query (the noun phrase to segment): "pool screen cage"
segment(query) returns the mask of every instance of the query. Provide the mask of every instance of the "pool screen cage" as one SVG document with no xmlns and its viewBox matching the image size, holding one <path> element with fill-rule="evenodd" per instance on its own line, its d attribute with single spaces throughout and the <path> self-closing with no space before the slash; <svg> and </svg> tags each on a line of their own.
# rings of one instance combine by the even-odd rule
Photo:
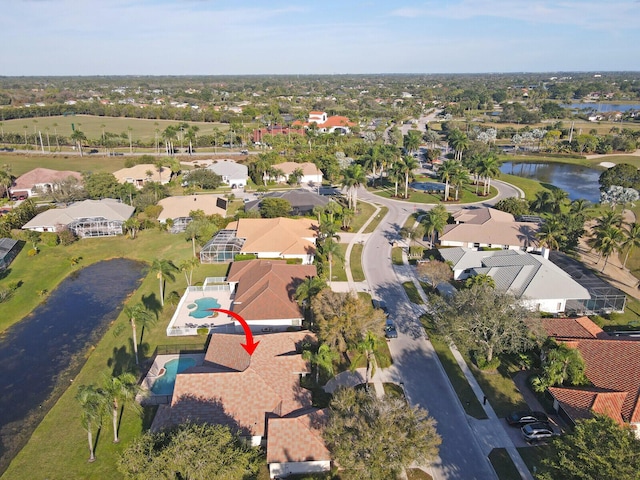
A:
<svg viewBox="0 0 640 480">
<path fill-rule="evenodd" d="M 83 218 L 79 218 L 68 224 L 68 228 L 79 238 L 99 237 L 104 237 L 122 235 L 124 232 L 123 226 L 124 222 L 120 220 L 109 220 L 103 217 L 87 217 Z"/>
<path fill-rule="evenodd" d="M 245 239 L 236 237 L 236 230 L 221 230 L 203 247 L 200 253 L 200 260 L 202 264 L 219 263 L 225 263 L 233 260 L 235 256 L 241 252 Z"/>
<path fill-rule="evenodd" d="M 169 230 L 170 233 L 175 234 L 185 232 L 187 225 L 192 221 L 192 217 L 180 217 L 173 219 L 173 223 Z"/>
</svg>

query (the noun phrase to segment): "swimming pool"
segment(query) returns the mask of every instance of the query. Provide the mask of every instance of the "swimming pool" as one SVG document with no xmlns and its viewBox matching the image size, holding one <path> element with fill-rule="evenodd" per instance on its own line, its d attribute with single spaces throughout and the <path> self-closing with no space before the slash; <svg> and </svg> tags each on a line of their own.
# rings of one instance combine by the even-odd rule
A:
<svg viewBox="0 0 640 480">
<path fill-rule="evenodd" d="M 220 308 L 221 305 L 216 298 L 210 297 L 205 297 L 203 298 L 195 299 L 193 303 L 186 306 L 190 309 L 193 308 L 194 310 L 189 312 L 189 316 L 200 319 L 213 316 L 214 312 L 209 309 L 216 308 Z"/>
<path fill-rule="evenodd" d="M 176 375 L 191 367 L 195 366 L 197 362 L 194 358 L 187 357 L 185 358 L 177 358 L 169 361 L 164 365 L 165 373 L 156 379 L 150 389 L 153 394 L 160 395 L 171 395 L 173 392 L 175 384 Z"/>
</svg>

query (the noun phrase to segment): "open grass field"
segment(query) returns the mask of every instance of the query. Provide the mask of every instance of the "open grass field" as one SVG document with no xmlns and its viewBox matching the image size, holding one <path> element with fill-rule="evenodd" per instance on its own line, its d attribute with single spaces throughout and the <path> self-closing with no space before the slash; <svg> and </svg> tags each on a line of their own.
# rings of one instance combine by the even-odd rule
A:
<svg viewBox="0 0 640 480">
<path fill-rule="evenodd" d="M 171 120 L 162 120 L 116 117 L 104 117 L 88 115 L 70 115 L 66 116 L 60 116 L 29 118 L 8 120 L 2 121 L 2 127 L 5 132 L 23 134 L 31 135 L 41 130 L 46 145 L 46 132 L 49 132 L 51 144 L 55 144 L 55 133 L 68 138 L 73 132 L 72 123 L 76 130 L 81 130 L 88 139 L 98 139 L 102 137 L 103 131 L 119 134 L 125 133 L 128 139 L 129 128 L 131 128 L 131 134 L 133 142 L 140 140 L 147 143 L 155 140 L 157 129 L 159 136 L 169 125 L 177 125 L 183 122 Z M 186 122 L 191 126 L 199 126 L 198 135 L 210 135 L 214 133 L 214 128 L 223 133 L 229 129 L 229 124 L 198 122 Z"/>
<path fill-rule="evenodd" d="M 40 167 L 63 171 L 67 170 L 81 172 L 105 172 L 112 173 L 120 169 L 124 168 L 125 157 L 107 157 L 68 155 L 45 155 L 2 153 L 0 156 L 0 168 L 4 168 L 5 165 L 10 167 L 11 174 L 17 177 L 27 172 Z"/>
</svg>

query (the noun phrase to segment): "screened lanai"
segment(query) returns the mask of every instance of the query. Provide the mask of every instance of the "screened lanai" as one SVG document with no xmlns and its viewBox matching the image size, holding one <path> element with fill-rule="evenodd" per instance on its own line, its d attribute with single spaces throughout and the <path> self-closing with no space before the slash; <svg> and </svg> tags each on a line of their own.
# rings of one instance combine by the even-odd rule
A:
<svg viewBox="0 0 640 480">
<path fill-rule="evenodd" d="M 103 217 L 86 217 L 84 218 L 79 218 L 68 224 L 68 228 L 75 233 L 75 235 L 81 238 L 94 237 L 100 237 L 122 235 L 123 233 L 123 221 L 117 220 L 109 220 Z"/>
<path fill-rule="evenodd" d="M 202 249 L 200 253 L 200 261 L 205 264 L 212 263 L 225 263 L 233 260 L 236 254 L 240 253 L 246 239 L 236 237 L 236 230 L 227 230 L 225 229 L 218 232 Z"/>
</svg>

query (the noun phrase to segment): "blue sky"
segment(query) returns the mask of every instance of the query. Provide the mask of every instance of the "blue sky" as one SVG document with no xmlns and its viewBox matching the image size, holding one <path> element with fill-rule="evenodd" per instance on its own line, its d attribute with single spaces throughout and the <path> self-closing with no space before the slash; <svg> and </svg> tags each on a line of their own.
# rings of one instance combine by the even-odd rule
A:
<svg viewBox="0 0 640 480">
<path fill-rule="evenodd" d="M 303 1 L 255 0 L 6 0 L 2 6 L 0 75 L 139 75 L 298 74 L 523 72 L 578 71 L 640 71 L 640 0 L 340 0 Z"/>
</svg>

